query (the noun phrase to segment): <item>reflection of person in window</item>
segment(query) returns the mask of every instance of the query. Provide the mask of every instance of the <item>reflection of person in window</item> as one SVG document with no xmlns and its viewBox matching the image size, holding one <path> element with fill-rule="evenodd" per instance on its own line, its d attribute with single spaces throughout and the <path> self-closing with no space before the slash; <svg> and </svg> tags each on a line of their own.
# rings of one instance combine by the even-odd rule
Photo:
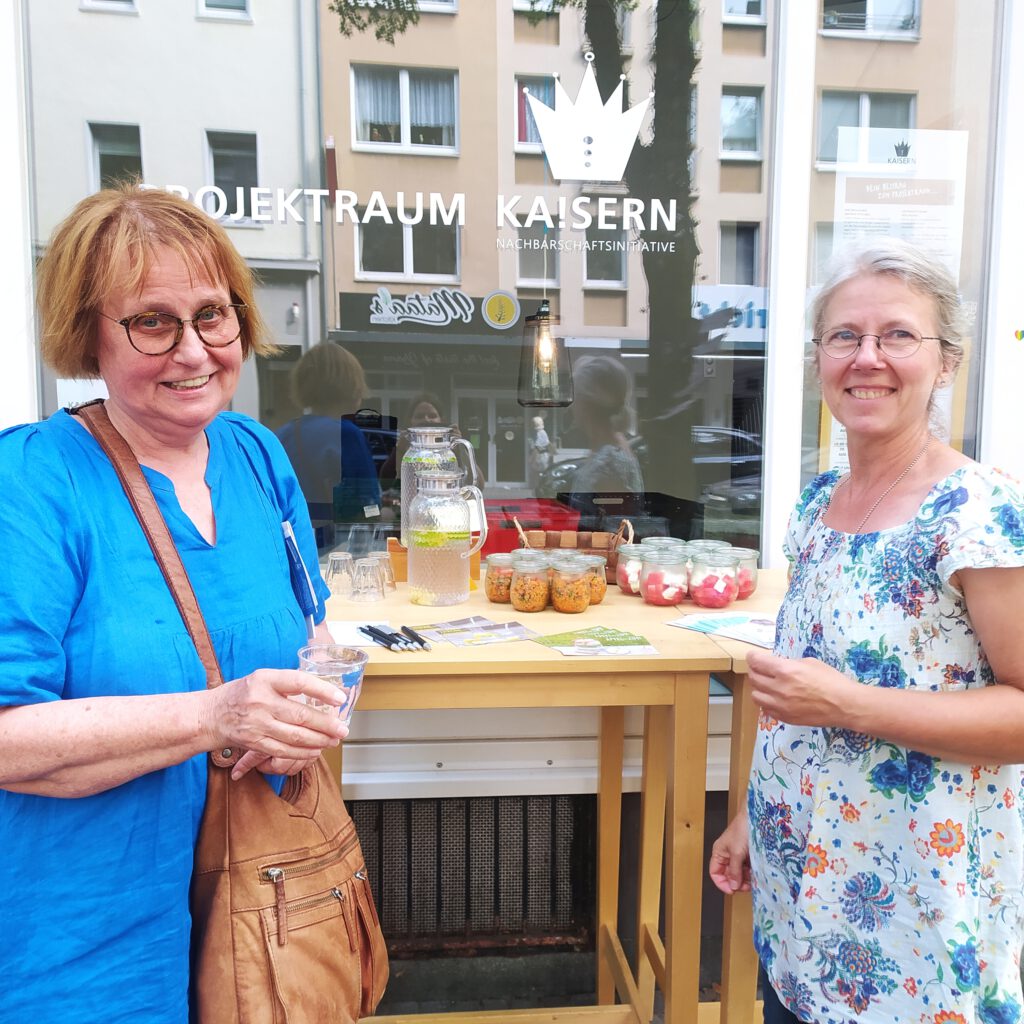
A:
<svg viewBox="0 0 1024 1024">
<path fill-rule="evenodd" d="M 291 382 L 294 400 L 307 412 L 279 428 L 278 435 L 290 458 L 301 485 L 321 547 L 332 542 L 334 522 L 362 522 L 379 514 L 380 491 L 374 464 L 368 445 L 359 427 L 341 416 L 359 408 L 367 390 L 364 374 L 358 360 L 345 349 L 332 342 L 323 342 L 311 348 L 293 368 Z"/>
<path fill-rule="evenodd" d="M 550 440 L 545 428 L 544 419 L 540 416 L 535 416 L 532 420 L 534 436 L 529 449 L 528 463 L 529 485 L 531 489 L 536 490 L 540 474 L 550 465 Z"/>
<path fill-rule="evenodd" d="M 629 375 L 620 362 L 608 356 L 595 356 L 582 359 L 574 366 L 574 390 L 573 421 L 586 437 L 591 452 L 573 476 L 570 504 L 581 512 L 580 529 L 596 530 L 615 528 L 619 517 L 639 511 L 643 500 L 643 481 L 639 464 L 629 445 L 626 432 L 631 413 L 628 404 L 631 389 Z M 595 499 L 608 495 L 621 498 L 622 502 L 614 504 L 596 503 Z"/>
</svg>

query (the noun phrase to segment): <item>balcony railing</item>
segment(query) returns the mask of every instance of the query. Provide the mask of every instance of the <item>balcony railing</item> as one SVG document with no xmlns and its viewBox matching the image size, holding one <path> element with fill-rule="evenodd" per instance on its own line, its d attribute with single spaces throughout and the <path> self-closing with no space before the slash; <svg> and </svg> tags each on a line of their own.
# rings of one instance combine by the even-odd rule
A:
<svg viewBox="0 0 1024 1024">
<path fill-rule="evenodd" d="M 822 19 L 822 28 L 827 30 L 864 32 L 876 35 L 898 34 L 916 32 L 918 28 L 918 18 L 916 14 L 898 15 L 869 15 L 863 12 L 824 11 Z"/>
</svg>

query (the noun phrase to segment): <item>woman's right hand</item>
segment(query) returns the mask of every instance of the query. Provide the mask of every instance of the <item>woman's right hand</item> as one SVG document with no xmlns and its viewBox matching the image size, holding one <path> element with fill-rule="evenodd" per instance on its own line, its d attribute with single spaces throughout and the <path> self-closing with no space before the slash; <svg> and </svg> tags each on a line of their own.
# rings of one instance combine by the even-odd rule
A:
<svg viewBox="0 0 1024 1024">
<path fill-rule="evenodd" d="M 324 748 L 337 746 L 349 731 L 336 714 L 315 708 L 295 698 L 302 694 L 334 707 L 339 707 L 343 698 L 337 688 L 309 673 L 293 670 L 260 669 L 248 675 L 210 690 L 203 730 L 208 739 L 208 749 L 241 747 L 252 754 L 246 765 L 246 770 L 265 760 L 305 762 L 314 760 Z"/>
<path fill-rule="evenodd" d="M 749 824 L 746 812 L 742 811 L 734 817 L 726 829 L 713 844 L 709 866 L 709 875 L 718 889 L 729 896 L 737 892 L 750 891 Z"/>
</svg>

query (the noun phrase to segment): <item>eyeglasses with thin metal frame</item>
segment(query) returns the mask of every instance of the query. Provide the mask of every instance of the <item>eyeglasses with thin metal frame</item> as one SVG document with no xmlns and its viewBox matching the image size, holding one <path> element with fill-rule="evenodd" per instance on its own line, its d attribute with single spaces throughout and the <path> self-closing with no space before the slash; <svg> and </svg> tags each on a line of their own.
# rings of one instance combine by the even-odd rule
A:
<svg viewBox="0 0 1024 1024">
<path fill-rule="evenodd" d="M 199 310 L 190 318 L 181 318 L 165 312 L 148 311 L 117 318 L 100 313 L 105 318 L 122 326 L 132 347 L 142 355 L 162 355 L 170 351 L 181 342 L 186 324 L 191 324 L 204 345 L 211 348 L 224 348 L 238 340 L 248 306 L 240 303 L 208 305 Z M 169 343 L 165 341 L 170 336 L 173 329 L 173 336 Z"/>
<path fill-rule="evenodd" d="M 848 358 L 859 349 L 864 339 L 868 337 L 875 339 L 878 350 L 885 355 L 892 358 L 905 358 L 913 355 L 918 351 L 925 340 L 945 341 L 941 337 L 924 336 L 909 328 L 895 327 L 884 331 L 881 335 L 869 333 L 859 335 L 850 328 L 836 328 L 826 332 L 820 337 L 810 339 L 827 356 L 838 359 Z"/>
</svg>

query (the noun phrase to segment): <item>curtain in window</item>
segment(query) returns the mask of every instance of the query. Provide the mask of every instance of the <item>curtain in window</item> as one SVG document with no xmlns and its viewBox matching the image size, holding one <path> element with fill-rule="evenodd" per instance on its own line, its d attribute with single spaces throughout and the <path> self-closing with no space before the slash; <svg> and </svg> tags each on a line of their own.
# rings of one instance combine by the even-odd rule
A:
<svg viewBox="0 0 1024 1024">
<path fill-rule="evenodd" d="M 721 100 L 722 151 L 756 153 L 759 149 L 759 98 L 756 94 L 724 93 Z"/>
<path fill-rule="evenodd" d="M 418 71 L 409 73 L 410 114 L 413 144 L 438 145 L 453 147 L 455 143 L 455 76 L 453 72 L 430 72 Z"/>
<path fill-rule="evenodd" d="M 838 158 L 838 131 L 840 127 L 856 127 L 859 123 L 860 96 L 856 93 L 836 92 L 825 92 L 822 96 L 818 156 L 821 161 L 835 162 Z"/>
<path fill-rule="evenodd" d="M 357 141 L 389 142 L 400 143 L 400 101 L 399 78 L 397 70 L 381 68 L 362 67 L 355 70 Z"/>
<path fill-rule="evenodd" d="M 525 89 L 546 105 L 553 108 L 555 100 L 555 87 L 553 79 L 546 78 L 517 79 L 517 142 L 540 144 L 541 140 L 527 97 Z"/>
<path fill-rule="evenodd" d="M 916 0 L 874 0 L 872 11 L 872 28 L 876 31 L 882 32 L 908 30 L 916 27 L 916 20 L 915 16 Z"/>
</svg>

